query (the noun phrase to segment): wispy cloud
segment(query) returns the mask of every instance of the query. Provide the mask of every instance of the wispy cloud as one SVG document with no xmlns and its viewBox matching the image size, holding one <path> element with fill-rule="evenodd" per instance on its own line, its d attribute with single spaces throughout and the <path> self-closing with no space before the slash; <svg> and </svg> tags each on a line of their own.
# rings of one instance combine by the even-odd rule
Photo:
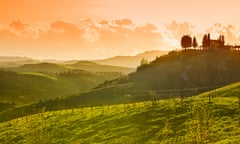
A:
<svg viewBox="0 0 240 144">
<path fill-rule="evenodd" d="M 199 31 L 198 27 L 194 26 L 187 22 L 181 23 L 175 22 L 177 21 L 173 21 L 170 23 L 165 25 L 166 30 L 164 32 L 164 40 L 171 43 L 172 41 L 172 43 L 176 42 L 176 45 L 180 46 L 180 40 L 183 35 L 187 34 L 193 36 L 194 36 L 197 38 L 199 45 L 202 41 L 203 35 L 207 33 L 210 33 L 212 38 L 215 39 L 217 39 L 218 38 L 220 34 L 222 34 L 226 37 L 225 38 L 226 43 L 231 44 L 240 44 L 240 35 L 239 30 L 240 32 L 240 27 L 235 26 L 230 24 L 228 25 L 224 25 L 220 23 L 216 23 L 205 30 L 201 31 Z"/>
<path fill-rule="evenodd" d="M 14 50 L 17 46 L 22 55 L 24 52 L 27 54 L 34 52 L 33 56 L 39 55 L 48 57 L 63 58 L 96 58 L 107 57 L 115 55 L 126 55 L 133 54 L 148 50 L 159 49 L 165 44 L 160 33 L 156 31 L 157 27 L 152 24 L 148 23 L 143 25 L 136 25 L 129 19 L 123 19 L 110 21 L 106 21 L 94 22 L 89 19 L 85 19 L 77 22 L 56 21 L 43 28 L 37 26 L 33 26 L 24 23 L 20 21 L 14 21 L 5 28 L 0 30 L 0 37 L 3 38 L 0 44 L 10 48 Z M 0 51 L 4 53 L 4 49 L 0 49 Z M 12 43 L 16 44 L 13 47 Z M 56 50 L 58 54 L 56 56 Z"/>
<path fill-rule="evenodd" d="M 105 20 L 97 22 L 89 19 L 84 19 L 76 22 L 62 21 L 61 20 L 53 22 L 49 24 L 36 24 L 34 25 L 28 24 L 19 20 L 13 21 L 8 25 L 3 26 L 0 30 L 0 53 L 3 55 L 17 55 L 41 58 L 73 59 L 75 58 L 82 59 L 87 59 L 108 57 L 116 55 L 131 55 L 145 51 L 159 49 L 157 50 L 162 50 L 179 48 L 182 35 L 189 34 L 196 37 L 199 44 L 201 43 L 203 35 L 208 32 L 215 34 L 224 34 L 227 42 L 232 44 L 239 43 L 240 34 L 239 31 L 239 27 L 231 25 L 225 26 L 219 23 L 216 24 L 202 32 L 198 32 L 196 27 L 187 22 L 181 23 L 174 21 L 168 24 L 165 24 L 165 30 L 161 31 L 153 24 L 149 23 L 141 25 L 134 24 L 130 19 L 122 19 L 109 21 Z"/>
<path fill-rule="evenodd" d="M 216 38 L 221 34 L 223 34 L 225 37 L 226 42 L 230 44 L 239 44 L 240 40 L 240 32 L 239 34 L 240 28 L 230 24 L 228 25 L 222 25 L 221 23 L 217 23 L 215 24 L 208 29 L 207 28 L 206 32 L 211 33 L 212 33 L 215 38 Z"/>
</svg>

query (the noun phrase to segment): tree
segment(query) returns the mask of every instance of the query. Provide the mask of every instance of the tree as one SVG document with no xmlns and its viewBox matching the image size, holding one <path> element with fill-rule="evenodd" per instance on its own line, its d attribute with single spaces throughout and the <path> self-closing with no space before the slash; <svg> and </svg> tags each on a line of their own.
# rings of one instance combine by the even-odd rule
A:
<svg viewBox="0 0 240 144">
<path fill-rule="evenodd" d="M 210 42 L 211 40 L 210 33 L 208 33 L 207 38 L 207 47 L 210 47 Z"/>
<path fill-rule="evenodd" d="M 196 38 L 195 36 L 193 39 L 192 45 L 195 49 L 198 45 Z"/>
<path fill-rule="evenodd" d="M 219 38 L 220 44 L 220 46 L 223 47 L 224 45 L 224 41 L 225 43 L 224 38 L 224 36 L 222 35 L 221 34 Z"/>
<path fill-rule="evenodd" d="M 186 49 L 187 48 L 191 47 L 192 45 L 192 40 L 191 36 L 187 35 L 184 35 L 181 39 L 181 44 L 182 48 Z"/>
<path fill-rule="evenodd" d="M 143 58 L 140 63 L 142 67 L 142 65 L 147 65 L 148 64 L 148 60 Z"/>
<path fill-rule="evenodd" d="M 202 47 L 206 48 L 208 43 L 207 40 L 208 42 L 208 36 L 205 34 L 203 38 L 202 45 Z"/>
</svg>

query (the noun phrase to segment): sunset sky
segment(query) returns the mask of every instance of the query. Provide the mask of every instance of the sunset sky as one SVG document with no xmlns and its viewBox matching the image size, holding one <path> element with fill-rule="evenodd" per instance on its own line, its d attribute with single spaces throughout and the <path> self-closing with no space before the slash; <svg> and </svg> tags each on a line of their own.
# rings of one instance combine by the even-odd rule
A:
<svg viewBox="0 0 240 144">
<path fill-rule="evenodd" d="M 200 45 L 203 33 L 211 32 L 213 36 L 217 37 L 219 33 L 223 33 L 226 37 L 226 41 L 231 44 L 240 44 L 240 19 L 238 16 L 240 12 L 240 0 L 203 0 L 201 1 L 191 0 L 99 0 L 0 0 L 0 56 L 25 56 L 40 59 L 99 59 L 119 55 L 133 55 L 148 50 L 167 50 L 179 48 L 179 43 L 180 39 L 183 34 L 189 34 L 196 37 Z"/>
</svg>

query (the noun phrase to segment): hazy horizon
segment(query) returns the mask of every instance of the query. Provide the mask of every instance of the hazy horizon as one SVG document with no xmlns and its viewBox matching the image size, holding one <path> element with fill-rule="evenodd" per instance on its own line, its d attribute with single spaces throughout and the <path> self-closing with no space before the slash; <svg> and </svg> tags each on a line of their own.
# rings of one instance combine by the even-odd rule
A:
<svg viewBox="0 0 240 144">
<path fill-rule="evenodd" d="M 64 59 L 47 58 L 37 58 L 25 56 L 7 55 L 0 55 L 0 57 L 13 58 L 23 58 L 35 60 L 44 61 L 49 61 L 47 60 L 52 61 L 50 60 L 57 61 L 75 61 L 73 60 L 82 61 L 88 61 L 103 60 L 109 59 L 117 57 L 133 57 L 149 52 L 159 51 L 162 52 L 170 52 L 167 50 L 152 50 L 148 51 L 144 51 L 140 53 L 129 55 L 115 55 L 108 57 L 99 58 L 85 59 L 74 58 Z"/>
</svg>

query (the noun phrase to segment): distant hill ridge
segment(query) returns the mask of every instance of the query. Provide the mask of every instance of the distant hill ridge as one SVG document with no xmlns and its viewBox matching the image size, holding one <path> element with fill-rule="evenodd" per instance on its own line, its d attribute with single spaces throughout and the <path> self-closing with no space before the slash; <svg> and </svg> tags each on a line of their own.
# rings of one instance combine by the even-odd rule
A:
<svg viewBox="0 0 240 144">
<path fill-rule="evenodd" d="M 96 63 L 91 61 L 79 61 L 73 64 L 67 65 L 69 68 L 75 69 L 79 69 L 95 72 L 120 72 L 126 74 L 131 73 L 129 72 L 134 72 L 135 70 L 135 68 L 131 68 L 118 66 L 109 65 L 99 64 Z"/>
<path fill-rule="evenodd" d="M 66 60 L 68 61 L 61 60 L 47 59 L 43 60 L 39 60 L 26 57 L 12 56 L 0 56 L 0 67 L 13 67 L 20 66 L 26 64 L 49 63 L 62 64 L 73 64 L 79 62 L 79 61 L 84 62 L 93 62 L 99 64 L 105 65 L 109 65 L 125 67 L 130 67 L 134 68 L 138 66 L 139 65 L 142 58 L 144 58 L 150 61 L 154 60 L 157 56 L 160 56 L 168 53 L 168 51 L 164 51 L 154 50 L 152 51 L 147 51 L 143 53 L 138 54 L 135 56 L 119 56 L 111 57 L 106 59 L 94 60 Z"/>
<path fill-rule="evenodd" d="M 117 56 L 101 60 L 96 60 L 92 61 L 95 62 L 99 64 L 112 65 L 126 67 L 134 67 L 134 68 L 140 65 L 140 62 L 143 58 L 149 61 L 151 61 L 155 59 L 157 57 L 164 55 L 168 53 L 168 51 L 164 51 L 155 50 L 151 51 L 147 51 L 134 56 Z"/>
<path fill-rule="evenodd" d="M 12 67 L 8 67 L 2 68 L 2 69 L 10 71 L 21 72 L 35 72 L 54 73 L 59 73 L 74 70 L 82 70 L 92 72 L 117 72 L 125 74 L 135 71 L 135 69 L 133 68 L 124 67 L 107 65 L 103 65 L 99 64 L 89 61 L 76 61 L 75 63 L 71 64 L 66 64 L 50 63 L 46 62 L 31 64 L 24 64 L 20 66 Z"/>
<path fill-rule="evenodd" d="M 19 57 L 15 56 L 17 57 L 4 56 L 0 56 L 0 62 L 6 62 L 19 61 L 25 61 L 32 60 L 32 59 L 25 57 Z"/>
</svg>

